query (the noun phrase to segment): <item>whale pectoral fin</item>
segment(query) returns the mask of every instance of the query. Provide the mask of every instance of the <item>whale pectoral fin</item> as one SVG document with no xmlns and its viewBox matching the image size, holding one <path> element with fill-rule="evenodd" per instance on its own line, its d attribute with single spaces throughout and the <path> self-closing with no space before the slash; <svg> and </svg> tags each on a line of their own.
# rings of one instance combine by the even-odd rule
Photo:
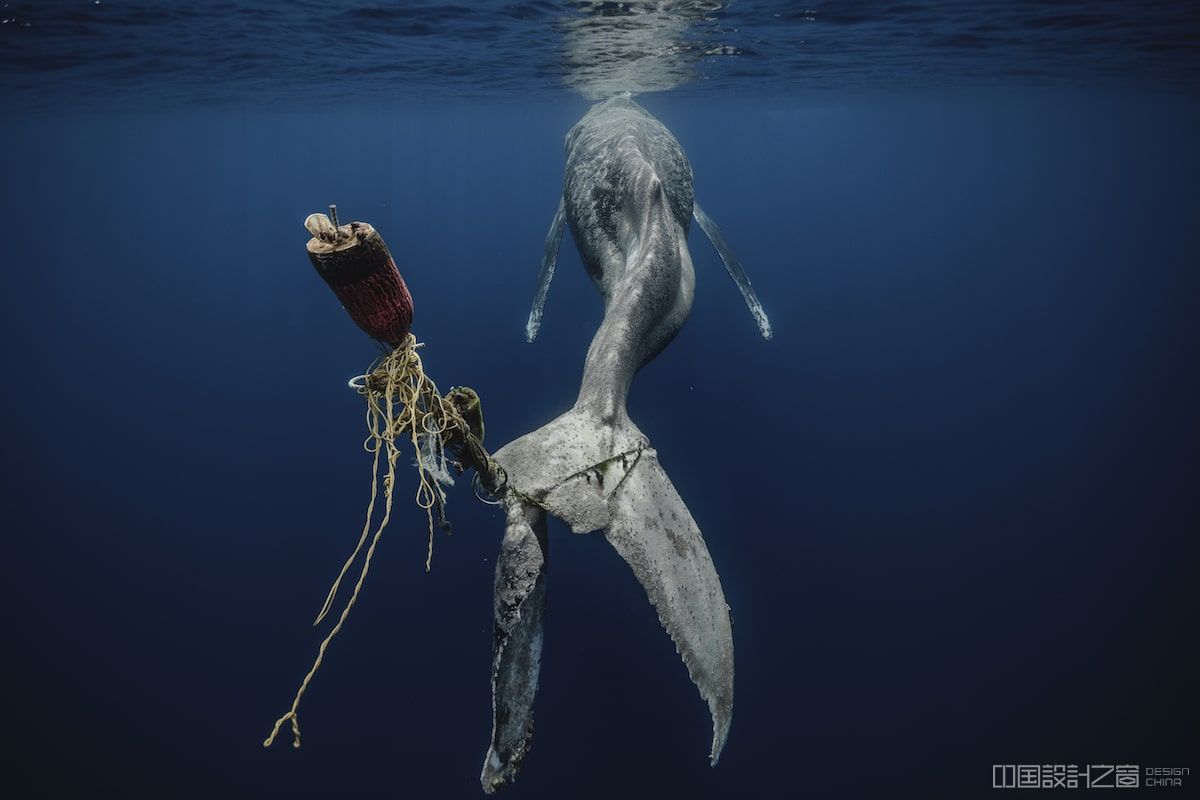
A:
<svg viewBox="0 0 1200 800">
<path fill-rule="evenodd" d="M 609 499 L 612 520 L 604 535 L 627 563 L 646 592 L 688 669 L 689 675 L 710 707 L 714 727 L 710 757 L 715 766 L 728 733 L 732 712 L 734 668 L 732 630 L 728 607 L 719 579 L 700 530 L 651 449 L 645 449 Z"/>
<path fill-rule="evenodd" d="M 491 793 L 514 777 L 527 750 L 533 727 L 532 710 L 538 682 L 542 644 L 545 599 L 547 542 L 545 513 L 536 506 L 514 499 L 509 501 L 506 529 L 497 565 L 494 592 L 494 657 L 492 675 L 493 701 L 493 727 L 491 740 L 480 777 L 484 792 Z"/>
<path fill-rule="evenodd" d="M 536 291 L 526 328 L 526 340 L 531 343 L 535 340 L 538 333 L 549 288 L 552 281 L 565 225 L 565 203 L 561 196 L 557 210 L 545 239 L 543 257 Z"/>
<path fill-rule="evenodd" d="M 693 216 L 717 252 L 728 273 L 740 290 L 746 304 L 754 318 L 761 334 L 764 339 L 770 340 L 773 335 L 769 320 L 740 262 L 727 244 L 719 227 L 703 210 L 697 203 L 693 203 Z"/>
</svg>

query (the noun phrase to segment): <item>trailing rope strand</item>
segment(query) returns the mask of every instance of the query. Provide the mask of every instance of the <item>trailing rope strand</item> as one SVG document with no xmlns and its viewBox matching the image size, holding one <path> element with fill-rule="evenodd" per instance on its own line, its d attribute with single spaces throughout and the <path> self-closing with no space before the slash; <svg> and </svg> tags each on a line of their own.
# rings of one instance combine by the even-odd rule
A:
<svg viewBox="0 0 1200 800">
<path fill-rule="evenodd" d="M 401 453 L 396 441 L 408 438 L 414 450 L 419 480 L 414 501 L 426 512 L 428 527 L 426 571 L 431 568 L 434 523 L 433 508 L 446 497 L 422 456 L 421 437 L 438 436 L 438 453 L 446 441 L 468 439 L 470 428 L 455 406 L 440 395 L 436 385 L 425 373 L 417 349 L 421 346 L 410 332 L 404 342 L 371 366 L 367 373 L 352 381 L 350 385 L 366 398 L 368 435 L 363 447 L 373 454 L 371 495 L 362 534 L 355 548 L 334 581 L 314 624 L 319 624 L 329 613 L 341 583 L 367 541 L 378 495 L 380 454 L 386 453 L 386 470 L 382 480 L 384 491 L 382 516 L 370 542 L 355 586 L 335 625 L 321 643 L 314 663 L 302 681 L 289 710 L 276 721 L 270 734 L 263 742 L 264 748 L 272 745 L 285 722 L 291 722 L 294 748 L 300 746 L 298 705 L 323 660 L 329 644 L 341 629 L 358 598 L 377 546 L 391 517 L 397 463 Z"/>
<path fill-rule="evenodd" d="M 366 518 L 361 536 L 353 552 L 347 559 L 329 591 L 324 604 L 313 623 L 314 627 L 320 624 L 330 610 L 341 582 L 351 566 L 358 556 L 368 537 L 378 492 L 378 470 L 380 449 L 375 448 L 373 458 L 371 496 L 367 507 Z"/>
</svg>

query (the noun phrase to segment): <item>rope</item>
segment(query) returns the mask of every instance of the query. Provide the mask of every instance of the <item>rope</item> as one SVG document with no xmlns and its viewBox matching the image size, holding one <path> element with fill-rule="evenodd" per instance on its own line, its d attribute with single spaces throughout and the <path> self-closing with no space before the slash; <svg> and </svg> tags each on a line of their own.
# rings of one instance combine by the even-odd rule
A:
<svg viewBox="0 0 1200 800">
<path fill-rule="evenodd" d="M 401 453 L 398 442 L 408 438 L 417 457 L 418 485 L 414 500 L 426 513 L 428 530 L 426 572 L 431 569 L 434 529 L 434 509 L 447 499 L 437 479 L 431 476 L 422 455 L 420 436 L 437 437 L 439 449 L 450 443 L 463 447 L 463 461 L 477 469 L 476 484 L 486 471 L 495 498 L 507 495 L 545 510 L 548 506 L 512 486 L 505 472 L 488 454 L 455 403 L 440 394 L 435 383 L 425 373 L 418 349 L 422 346 L 410 332 L 403 343 L 373 363 L 366 373 L 351 380 L 349 385 L 365 398 L 368 435 L 363 448 L 372 454 L 372 487 L 363 529 L 358 542 L 335 579 L 313 624 L 318 626 L 330 612 L 342 582 L 370 538 L 357 581 L 333 628 L 320 644 L 315 661 L 299 686 L 289 711 L 277 719 L 262 746 L 271 747 L 285 723 L 290 722 L 294 747 L 298 748 L 301 740 L 297 708 L 322 662 L 332 639 L 340 632 L 362 589 L 378 544 L 391 518 L 397 466 Z M 568 480 L 597 471 L 613 461 L 633 457 L 635 466 L 645 449 L 643 445 L 615 455 L 563 479 Z M 370 535 L 381 482 L 384 490 L 382 518 Z M 380 456 L 386 456 L 386 471 L 381 481 L 379 476 Z M 482 436 L 481 416 L 477 422 Z"/>
<path fill-rule="evenodd" d="M 386 471 L 382 481 L 384 489 L 383 514 L 369 545 L 355 586 L 335 625 L 319 646 L 317 657 L 301 683 L 289 711 L 277 720 L 262 746 L 268 747 L 274 742 L 284 723 L 290 722 L 293 735 L 293 747 L 300 747 L 298 705 L 322 662 L 329 644 L 341 629 L 358 598 L 377 546 L 391 516 L 397 464 L 401 453 L 396 441 L 408 438 L 417 454 L 416 464 L 419 478 L 415 499 L 418 506 L 425 510 L 428 524 L 426 571 L 431 569 L 434 524 L 433 509 L 444 496 L 438 482 L 430 476 L 420 455 L 419 435 L 435 435 L 445 439 L 455 434 L 466 437 L 470 430 L 455 406 L 441 397 L 436 385 L 425 373 L 417 349 L 421 346 L 410 332 L 404 342 L 372 365 L 368 372 L 352 380 L 349 384 L 365 397 L 368 434 L 363 447 L 373 454 L 371 495 L 361 536 L 332 585 L 324 603 L 313 624 L 318 625 L 329 613 L 343 579 L 357 558 L 368 538 L 378 496 L 380 455 L 386 453 Z"/>
</svg>

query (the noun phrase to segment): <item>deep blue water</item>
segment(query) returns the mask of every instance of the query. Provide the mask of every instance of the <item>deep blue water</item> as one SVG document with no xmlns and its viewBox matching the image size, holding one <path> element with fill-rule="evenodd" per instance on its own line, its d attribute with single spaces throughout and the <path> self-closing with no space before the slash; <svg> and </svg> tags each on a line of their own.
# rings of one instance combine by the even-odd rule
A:
<svg viewBox="0 0 1200 800">
<path fill-rule="evenodd" d="M 763 342 L 715 254 L 695 228 L 696 303 L 681 336 L 636 379 L 629 407 L 704 532 L 734 614 L 737 674 L 733 727 L 719 767 L 708 768 L 709 716 L 633 576 L 604 540 L 552 526 L 546 642 L 534 740 L 511 797 L 989 797 L 992 763 L 1196 766 L 1200 356 L 1200 115 L 1195 6 L 1185 3 L 816 4 L 706 3 L 632 17 L 614 4 L 438 6 L 148 4 L 6 4 L 1 48 L 4 249 L 3 560 L 6 782 L 32 797 L 475 797 L 490 726 L 491 587 L 502 516 L 459 484 L 448 507 L 456 532 L 439 537 L 426 575 L 424 514 L 401 501 L 360 600 L 301 707 L 304 747 L 260 744 L 308 667 L 321 636 L 309 623 L 359 530 L 370 483 L 360 399 L 344 385 L 376 355 L 307 263 L 302 218 L 330 202 L 383 232 L 413 293 L 426 367 L 443 388 L 466 382 L 481 393 L 493 448 L 546 422 L 574 401 L 584 353 L 603 311 L 567 235 L 538 343 L 522 340 L 543 240 L 562 185 L 562 135 L 614 79 L 652 89 L 638 99 L 674 131 L 693 161 L 697 198 L 725 230 L 774 322 L 775 340 Z M 613 59 L 629 35 L 654 57 Z"/>
</svg>

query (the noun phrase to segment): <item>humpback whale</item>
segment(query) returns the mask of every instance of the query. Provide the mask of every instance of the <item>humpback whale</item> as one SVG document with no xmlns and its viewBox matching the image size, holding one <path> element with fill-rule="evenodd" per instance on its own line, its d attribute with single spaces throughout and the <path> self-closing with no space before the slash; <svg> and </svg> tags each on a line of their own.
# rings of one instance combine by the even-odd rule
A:
<svg viewBox="0 0 1200 800">
<path fill-rule="evenodd" d="M 506 526 L 496 570 L 494 598 L 493 729 L 481 776 L 482 788 L 490 793 L 513 778 L 529 745 L 542 642 L 548 547 L 546 517 L 553 514 L 577 533 L 600 532 L 631 568 L 676 646 L 713 719 L 710 761 L 715 766 L 729 731 L 733 701 L 734 657 L 730 615 L 721 583 L 698 526 L 664 470 L 651 443 L 627 415 L 626 399 L 635 373 L 670 343 L 687 319 L 693 303 L 695 274 L 686 239 L 693 217 L 707 235 L 742 294 L 764 338 L 771 338 L 770 323 L 740 265 L 718 228 L 694 200 L 691 164 L 671 131 L 625 94 L 594 105 L 567 135 L 563 193 L 545 243 L 540 276 L 526 331 L 529 342 L 536 338 L 565 226 L 569 226 L 585 269 L 604 300 L 605 314 L 588 350 L 579 395 L 573 407 L 544 426 L 509 443 L 493 455 L 507 475 Z"/>
</svg>

